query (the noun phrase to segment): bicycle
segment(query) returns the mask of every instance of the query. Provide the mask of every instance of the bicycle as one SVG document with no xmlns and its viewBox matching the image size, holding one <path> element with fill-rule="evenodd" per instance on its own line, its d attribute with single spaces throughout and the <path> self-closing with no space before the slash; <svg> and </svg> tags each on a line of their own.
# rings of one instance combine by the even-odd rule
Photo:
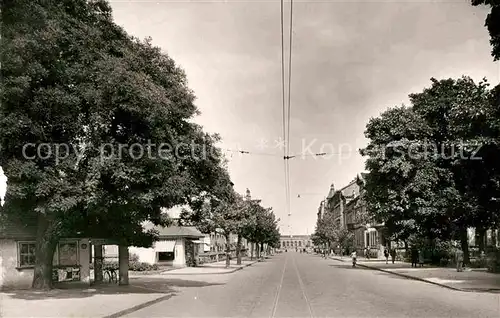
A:
<svg viewBox="0 0 500 318">
<path fill-rule="evenodd" d="M 108 269 L 105 269 L 103 277 L 105 282 L 117 284 L 118 282 L 118 276 L 116 272 L 116 269 L 110 268 L 106 268 Z"/>
</svg>

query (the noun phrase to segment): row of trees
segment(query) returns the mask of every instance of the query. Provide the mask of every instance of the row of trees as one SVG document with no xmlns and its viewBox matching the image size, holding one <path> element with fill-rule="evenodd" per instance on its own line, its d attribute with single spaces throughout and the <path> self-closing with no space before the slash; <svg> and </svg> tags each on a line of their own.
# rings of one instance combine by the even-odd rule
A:
<svg viewBox="0 0 500 318">
<path fill-rule="evenodd" d="M 189 211 L 185 209 L 181 215 L 181 222 L 185 225 L 192 225 L 196 226 L 205 233 L 211 233 L 218 232 L 224 235 L 226 242 L 226 266 L 229 266 L 231 247 L 229 243 L 231 234 L 237 234 L 236 254 L 237 258 L 237 264 L 241 264 L 242 238 L 252 243 L 252 258 L 254 243 L 257 247 L 257 257 L 260 257 L 260 253 L 264 251 L 264 246 L 271 248 L 279 248 L 280 236 L 278 225 L 279 219 L 276 218 L 271 208 L 266 208 L 261 205 L 259 200 L 253 200 L 246 198 L 235 192 L 227 191 L 228 195 L 217 195 L 225 191 L 215 191 L 214 193 L 203 197 L 199 197 L 195 209 Z"/>
<path fill-rule="evenodd" d="M 122 246 L 150 246 L 157 236 L 154 231 L 144 232 L 141 224 L 146 220 L 158 225 L 168 225 L 169 221 L 160 211 L 184 204 L 202 216 L 209 209 L 216 216 L 207 218 L 228 231 L 237 231 L 258 242 L 269 242 L 275 233 L 272 212 L 254 214 L 242 224 L 231 220 L 241 218 L 239 202 L 235 195 L 221 150 L 216 147 L 219 137 L 205 133 L 192 119 L 198 113 L 193 92 L 188 88 L 185 74 L 179 66 L 148 39 L 143 41 L 129 35 L 113 22 L 111 8 L 106 0 L 18 0 L 2 2 L 2 29 L 0 99 L 0 164 L 9 182 L 0 221 L 5 225 L 12 222 L 35 225 L 37 229 L 35 266 L 33 288 L 52 288 L 52 257 L 60 238 L 76 236 L 107 238 Z M 266 221 L 251 222 L 262 215 L 266 214 Z M 211 198 L 208 206 L 199 204 Z"/>
<path fill-rule="evenodd" d="M 345 228 L 341 227 L 336 221 L 333 213 L 329 212 L 330 213 L 325 213 L 323 217 L 318 219 L 315 230 L 311 238 L 314 245 L 317 246 L 324 246 L 325 250 L 329 251 L 338 247 L 342 253 L 346 249 L 351 249 L 354 244 L 354 237 L 353 233 L 349 231 Z"/>
<path fill-rule="evenodd" d="M 420 239 L 435 240 L 460 240 L 468 262 L 468 243 L 467 228 L 474 227 L 481 239 L 488 228 L 498 228 L 500 217 L 500 136 L 500 85 L 491 89 L 485 79 L 477 84 L 471 78 L 464 76 L 458 79 L 431 80 L 431 86 L 418 93 L 410 95 L 410 105 L 391 108 L 376 118 L 372 118 L 367 125 L 365 135 L 369 140 L 368 146 L 360 151 L 367 158 L 366 167 L 369 172 L 366 178 L 366 197 L 368 209 L 378 221 L 384 222 L 392 239 L 408 242 Z M 491 35 L 492 53 L 496 61 L 500 56 L 500 30 L 498 26 L 500 8 L 495 1 L 473 1 L 473 5 L 486 4 L 491 6 L 492 10 L 486 22 Z M 480 240 L 480 249 L 484 249 L 484 242 Z"/>
</svg>

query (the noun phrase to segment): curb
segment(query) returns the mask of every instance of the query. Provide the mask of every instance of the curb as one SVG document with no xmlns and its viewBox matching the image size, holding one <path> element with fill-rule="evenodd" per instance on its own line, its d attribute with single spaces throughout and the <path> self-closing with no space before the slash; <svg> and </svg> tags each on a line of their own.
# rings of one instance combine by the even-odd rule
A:
<svg viewBox="0 0 500 318">
<path fill-rule="evenodd" d="M 240 267 L 233 269 L 229 271 L 221 272 L 215 272 L 195 273 L 172 273 L 176 270 L 164 272 L 166 274 L 161 273 L 160 275 L 166 275 L 164 276 L 171 275 L 186 276 L 205 275 L 219 275 L 230 274 L 243 269 L 252 265 L 260 261 L 253 261 L 252 263 L 246 264 Z"/>
<path fill-rule="evenodd" d="M 132 313 L 151 306 L 169 299 L 174 296 L 173 294 L 170 294 L 163 296 L 137 305 L 120 311 L 103 317 L 101 318 L 116 318 L 131 314 Z"/>
<path fill-rule="evenodd" d="M 409 279 L 439 286 L 451 290 L 463 292 L 471 292 L 494 293 L 498 293 L 498 290 L 494 289 L 486 289 L 462 288 L 454 287 L 439 283 L 431 281 L 426 279 L 413 276 L 384 269 L 362 264 L 357 263 L 356 266 L 379 271 L 386 273 L 391 274 Z M 343 262 L 347 261 L 337 258 L 330 257 L 331 259 Z"/>
<path fill-rule="evenodd" d="M 413 276 L 396 272 L 379 268 L 365 265 L 363 264 L 356 264 L 356 266 L 358 266 L 373 270 L 376 270 L 387 273 L 402 277 L 413 280 L 418 281 L 419 281 L 431 284 L 445 288 L 456 291 L 468 292 L 472 292 L 475 290 L 470 290 L 453 287 L 444 284 L 438 283 L 424 279 L 425 278 L 420 278 Z"/>
</svg>

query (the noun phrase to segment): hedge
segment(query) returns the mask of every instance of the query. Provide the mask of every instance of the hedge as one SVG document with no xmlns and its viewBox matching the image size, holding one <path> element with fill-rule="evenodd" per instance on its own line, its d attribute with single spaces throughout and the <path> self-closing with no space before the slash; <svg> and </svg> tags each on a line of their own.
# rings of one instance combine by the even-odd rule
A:
<svg viewBox="0 0 500 318">
<path fill-rule="evenodd" d="M 152 264 L 131 260 L 133 261 L 129 261 L 129 270 L 132 271 L 149 271 L 158 270 L 158 266 L 156 264 Z M 118 270 L 119 269 L 119 265 L 118 261 L 104 261 L 103 264 L 103 270 L 112 269 Z M 93 269 L 93 264 L 90 264 L 90 268 Z"/>
</svg>

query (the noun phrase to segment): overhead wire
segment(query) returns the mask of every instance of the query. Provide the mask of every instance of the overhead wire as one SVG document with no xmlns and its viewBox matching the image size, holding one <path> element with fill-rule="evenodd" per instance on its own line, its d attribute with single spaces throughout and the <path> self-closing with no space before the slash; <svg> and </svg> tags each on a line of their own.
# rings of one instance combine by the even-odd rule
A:
<svg viewBox="0 0 500 318">
<path fill-rule="evenodd" d="M 290 142 L 291 136 L 290 132 L 291 122 L 291 93 L 292 71 L 292 59 L 293 37 L 293 0 L 290 0 L 290 11 L 289 34 L 289 50 L 288 73 L 288 100 L 287 123 L 287 137 L 286 141 L 287 145 L 287 152 L 285 160 L 285 164 L 287 168 L 288 182 L 287 187 L 288 191 L 287 206 L 289 215 L 290 229 L 291 232 L 291 195 L 290 172 L 290 165 L 289 161 L 290 153 Z"/>
<path fill-rule="evenodd" d="M 289 151 L 288 148 L 289 145 L 287 135 L 287 113 L 285 94 L 285 58 L 284 35 L 284 1 L 282 0 L 280 2 L 280 20 L 281 42 L 281 69 L 282 103 L 282 119 L 283 139 L 285 143 L 285 146 L 283 150 L 284 168 L 284 177 L 285 199 L 285 211 L 288 217 L 290 216 L 288 203 L 290 195 L 289 186 L 289 176 L 288 163 L 286 158 Z M 288 228 L 290 231 L 290 224 L 288 224 Z"/>
<path fill-rule="evenodd" d="M 292 154 L 288 156 L 288 159 L 292 159 L 302 157 L 318 157 L 330 155 L 342 155 L 351 154 L 356 151 L 349 150 L 351 151 L 333 152 L 310 153 L 302 153 Z M 278 154 L 276 153 L 258 152 L 254 152 L 245 150 L 237 149 L 224 148 L 220 148 L 220 149 L 228 152 L 244 154 L 245 155 L 252 155 L 267 156 L 283 158 L 283 155 Z"/>
</svg>

